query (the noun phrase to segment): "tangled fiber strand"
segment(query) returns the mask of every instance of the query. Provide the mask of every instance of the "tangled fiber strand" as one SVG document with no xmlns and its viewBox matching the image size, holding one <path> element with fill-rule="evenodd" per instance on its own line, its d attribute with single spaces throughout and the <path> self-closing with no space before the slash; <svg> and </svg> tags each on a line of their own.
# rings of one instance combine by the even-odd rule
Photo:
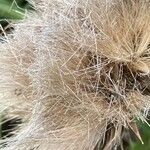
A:
<svg viewBox="0 0 150 150">
<path fill-rule="evenodd" d="M 16 25 L 16 29 L 12 39 L 8 37 L 7 43 L 1 44 L 1 57 L 0 62 L 1 70 L 0 74 L 1 78 L 0 90 L 3 95 L 0 102 L 9 117 L 19 117 L 24 121 L 13 137 L 1 142 L 6 144 L 1 149 L 8 150 L 29 150 L 33 149 L 42 150 L 93 150 L 97 147 L 106 150 L 110 150 L 119 146 L 123 147 L 122 141 L 125 130 L 131 129 L 142 142 L 135 120 L 139 119 L 145 122 L 150 108 L 150 76 L 150 25 L 150 2 L 145 0 L 112 0 L 108 1 L 102 0 L 73 0 L 65 0 L 61 1 L 57 0 L 37 0 L 35 3 L 37 14 L 32 18 L 30 17 L 25 21 Z"/>
</svg>

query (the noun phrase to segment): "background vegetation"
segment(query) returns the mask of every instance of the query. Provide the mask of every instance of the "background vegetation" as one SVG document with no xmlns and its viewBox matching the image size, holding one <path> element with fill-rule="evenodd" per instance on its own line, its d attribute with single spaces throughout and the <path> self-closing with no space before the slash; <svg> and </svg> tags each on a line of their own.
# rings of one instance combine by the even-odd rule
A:
<svg viewBox="0 0 150 150">
<path fill-rule="evenodd" d="M 6 26 L 7 25 L 9 21 L 14 20 L 23 19 L 25 16 L 26 11 L 30 9 L 32 9 L 32 5 L 30 4 L 29 4 L 27 0 L 0 0 L 0 23 L 2 26 Z"/>
<path fill-rule="evenodd" d="M 25 16 L 26 11 L 30 9 L 33 9 L 32 5 L 30 4 L 25 0 L 0 0 L 0 25 L 4 28 L 13 20 L 23 19 Z M 146 124 L 139 123 L 139 125 L 141 129 L 142 135 L 141 133 L 144 143 L 144 145 L 142 145 L 140 141 L 137 140 L 137 142 L 132 142 L 129 147 L 129 150 L 150 150 L 150 129 L 148 125 Z M 9 121 L 2 125 L 0 124 L 0 137 L 5 133 L 4 128 L 6 131 L 9 127 L 10 129 L 9 124 L 13 127 L 15 125 L 12 125 L 14 121 Z M 0 119 L 2 123 L 2 113 Z M 16 124 L 16 121 L 15 122 Z"/>
</svg>

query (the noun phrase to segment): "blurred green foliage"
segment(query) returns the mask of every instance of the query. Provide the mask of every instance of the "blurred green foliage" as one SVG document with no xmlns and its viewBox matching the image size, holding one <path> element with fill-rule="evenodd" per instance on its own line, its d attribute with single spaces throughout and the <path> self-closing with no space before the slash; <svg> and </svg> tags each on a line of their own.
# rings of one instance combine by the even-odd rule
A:
<svg viewBox="0 0 150 150">
<path fill-rule="evenodd" d="M 150 127 L 145 123 L 143 123 L 139 122 L 138 125 L 139 123 L 139 127 L 141 130 L 141 136 L 144 143 L 143 145 L 140 141 L 137 140 L 136 142 L 132 142 L 130 145 L 129 150 L 150 150 Z"/>
<path fill-rule="evenodd" d="M 25 11 L 27 6 L 26 7 L 27 3 L 27 2 L 23 0 L 0 0 L 0 18 L 3 19 L 7 19 L 5 18 L 10 19 L 22 19 L 24 16 Z"/>
<path fill-rule="evenodd" d="M 19 20 L 24 18 L 25 16 L 26 11 L 33 8 L 31 4 L 29 4 L 27 0 L 0 0 L 0 23 L 2 26 L 6 26 L 7 25 L 9 20 L 16 20 L 20 19 Z"/>
</svg>

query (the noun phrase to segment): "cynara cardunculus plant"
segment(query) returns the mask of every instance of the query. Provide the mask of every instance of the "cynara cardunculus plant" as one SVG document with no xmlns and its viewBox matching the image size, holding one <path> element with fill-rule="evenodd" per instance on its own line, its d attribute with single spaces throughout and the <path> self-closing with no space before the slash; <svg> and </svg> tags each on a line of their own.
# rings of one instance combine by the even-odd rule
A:
<svg viewBox="0 0 150 150">
<path fill-rule="evenodd" d="M 22 122 L 12 137 L 1 141 L 2 145 L 2 150 L 97 150 L 111 150 L 119 148 L 124 149 L 124 141 L 128 141 L 130 135 L 128 134 L 131 130 L 142 142 L 136 123 L 136 120 L 146 121 L 150 107 L 150 8 L 150 0 L 35 0 L 35 7 L 36 13 L 30 15 L 22 22 L 15 25 L 14 33 L 5 37 L 6 42 L 0 45 L 1 54 L 0 63 L 0 87 L 1 97 L 0 102 L 3 109 L 9 118 L 21 118 Z"/>
</svg>

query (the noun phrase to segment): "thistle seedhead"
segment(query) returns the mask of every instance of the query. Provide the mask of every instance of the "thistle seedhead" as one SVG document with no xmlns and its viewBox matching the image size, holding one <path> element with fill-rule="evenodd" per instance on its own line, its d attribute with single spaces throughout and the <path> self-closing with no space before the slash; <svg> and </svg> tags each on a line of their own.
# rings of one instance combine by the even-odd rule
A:
<svg viewBox="0 0 150 150">
<path fill-rule="evenodd" d="M 2 80 L 0 87 L 5 96 L 1 98 L 1 103 L 5 106 L 9 116 L 16 115 L 24 120 L 24 122 L 14 137 L 9 139 L 5 149 L 14 150 L 25 150 L 29 149 L 46 150 L 86 150 L 88 149 L 93 150 L 97 147 L 106 150 L 116 148 L 121 145 L 126 131 L 130 129 L 134 132 L 137 137 L 142 141 L 136 123 L 136 119 L 146 122 L 147 117 L 150 106 L 150 76 L 150 25 L 150 2 L 145 0 L 87 0 L 89 1 L 67 0 L 62 1 L 56 0 L 49 1 L 43 0 L 38 0 L 35 2 L 37 13 L 34 17 L 16 25 L 16 29 L 13 39 L 8 39 L 7 44 L 1 44 L 1 50 L 3 50 L 3 54 L 0 62 L 2 67 L 0 75 Z"/>
</svg>

